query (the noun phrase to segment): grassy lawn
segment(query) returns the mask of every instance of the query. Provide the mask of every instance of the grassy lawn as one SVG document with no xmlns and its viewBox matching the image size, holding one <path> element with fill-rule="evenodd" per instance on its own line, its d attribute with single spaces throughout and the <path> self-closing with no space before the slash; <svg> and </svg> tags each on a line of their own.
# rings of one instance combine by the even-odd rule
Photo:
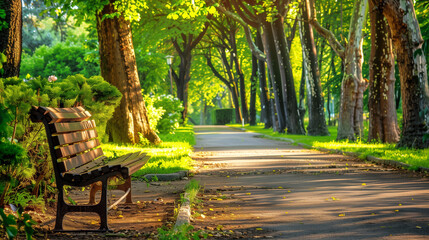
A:
<svg viewBox="0 0 429 240">
<path fill-rule="evenodd" d="M 106 156 L 110 157 L 119 156 L 132 152 L 141 151 L 147 152 L 151 157 L 147 164 L 140 170 L 133 174 L 133 176 L 138 178 L 150 173 L 173 173 L 182 170 L 188 170 L 192 168 L 193 160 L 189 157 L 192 152 L 192 147 L 195 143 L 193 127 L 191 126 L 184 127 L 181 127 L 176 130 L 174 134 L 160 134 L 159 136 L 163 141 L 162 143 L 156 146 L 151 145 L 147 146 L 135 145 L 121 145 L 110 143 L 102 144 L 102 148 Z"/>
<path fill-rule="evenodd" d="M 328 127 L 331 136 L 318 137 L 301 135 L 294 135 L 275 133 L 270 129 L 264 129 L 264 125 L 253 126 L 245 125 L 246 131 L 259 133 L 273 137 L 285 138 L 287 140 L 292 140 L 296 143 L 303 143 L 315 147 L 340 150 L 342 151 L 359 153 L 360 158 L 364 159 L 369 155 L 380 158 L 399 161 L 411 165 L 413 170 L 419 167 L 429 168 L 429 149 L 405 149 L 403 148 L 399 149 L 395 148 L 395 144 L 372 143 L 368 143 L 362 140 L 354 142 L 344 141 L 335 141 L 337 133 L 337 127 L 335 126 Z M 242 128 L 241 124 L 230 124 L 227 126 Z"/>
</svg>

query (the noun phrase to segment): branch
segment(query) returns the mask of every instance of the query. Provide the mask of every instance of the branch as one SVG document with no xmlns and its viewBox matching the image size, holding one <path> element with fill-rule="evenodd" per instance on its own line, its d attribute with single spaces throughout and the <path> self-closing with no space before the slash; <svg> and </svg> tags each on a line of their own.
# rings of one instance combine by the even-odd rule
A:
<svg viewBox="0 0 429 240">
<path fill-rule="evenodd" d="M 231 12 L 227 10 L 223 7 L 218 5 L 217 9 L 228 17 L 238 22 L 239 23 L 243 26 L 246 38 L 247 41 L 253 55 L 259 59 L 257 60 L 266 61 L 266 57 L 264 53 L 258 49 L 252 39 L 252 35 L 251 31 L 249 27 L 243 20 L 243 19 Z"/>
<path fill-rule="evenodd" d="M 329 43 L 332 48 L 343 61 L 345 57 L 345 50 L 341 43 L 337 40 L 335 36 L 332 32 L 325 28 L 320 25 L 316 18 L 316 11 L 314 7 L 315 6 L 310 6 L 309 0 L 306 0 L 306 4 L 307 10 L 310 16 L 309 17 L 309 22 L 320 35 L 326 39 L 327 39 Z"/>
<path fill-rule="evenodd" d="M 205 22 L 205 25 L 203 31 L 199 34 L 195 40 L 190 43 L 190 47 L 191 49 L 195 48 L 195 47 L 201 40 L 207 31 L 209 26 L 209 22 L 207 22 L 209 21 Z"/>
<path fill-rule="evenodd" d="M 217 71 L 213 65 L 211 59 L 211 55 L 210 57 L 207 53 L 206 55 L 204 55 L 207 60 L 207 65 L 208 65 L 215 76 L 230 88 L 230 83 Z"/>
</svg>

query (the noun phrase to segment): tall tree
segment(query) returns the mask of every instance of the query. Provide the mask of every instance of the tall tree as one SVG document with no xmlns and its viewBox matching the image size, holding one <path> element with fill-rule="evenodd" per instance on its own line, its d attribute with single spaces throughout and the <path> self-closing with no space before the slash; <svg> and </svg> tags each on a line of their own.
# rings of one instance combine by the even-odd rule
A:
<svg viewBox="0 0 429 240">
<path fill-rule="evenodd" d="M 316 49 L 312 28 L 309 22 L 310 16 L 309 5 L 307 1 L 301 4 L 301 12 L 303 21 L 300 22 L 300 34 L 301 36 L 303 56 L 305 75 L 307 79 L 307 87 L 308 91 L 307 99 L 309 99 L 309 123 L 307 129 L 308 135 L 317 136 L 327 136 L 329 133 L 326 123 L 324 109 L 324 100 L 322 94 L 322 89 L 320 81 L 320 75 Z"/>
<path fill-rule="evenodd" d="M 353 9 L 352 17 L 350 21 L 350 25 L 348 37 L 348 43 L 344 46 L 338 41 L 333 33 L 320 25 L 317 21 L 315 7 L 311 4 L 309 0 L 306 0 L 310 7 L 312 12 L 310 22 L 318 33 L 327 39 L 333 49 L 343 61 L 345 73 L 341 85 L 341 102 L 338 127 L 337 140 L 346 139 L 354 140 L 358 137 L 363 136 L 363 93 L 367 87 L 367 81 L 363 79 L 362 74 L 363 55 L 362 50 L 363 34 L 362 30 L 365 17 L 367 2 L 366 0 L 356 0 Z"/>
<path fill-rule="evenodd" d="M 371 0 L 375 7 L 381 9 L 390 27 L 393 41 L 393 45 L 396 52 L 401 82 L 401 88 L 403 115 L 403 125 L 401 137 L 397 147 L 403 147 L 424 148 L 429 146 L 429 141 L 423 139 L 427 131 L 428 114 L 423 114 L 428 107 L 429 90 L 427 74 L 426 61 L 422 47 L 423 41 L 413 5 L 413 1 L 409 0 Z"/>
<path fill-rule="evenodd" d="M 264 123 L 264 128 L 267 129 L 272 127 L 273 125 L 271 114 L 270 95 L 266 77 L 266 72 L 265 61 L 260 59 L 258 59 L 258 74 L 260 91 L 261 113 L 261 118 L 263 119 Z M 264 49 L 262 41 L 262 37 L 260 31 L 258 31 L 260 30 L 256 31 L 256 36 L 255 40 L 257 48 L 261 50 L 263 53 Z"/>
<path fill-rule="evenodd" d="M 197 35 L 190 33 L 186 34 L 184 33 L 179 37 L 172 38 L 172 42 L 176 51 L 180 58 L 179 71 L 179 75 L 173 70 L 173 78 L 175 82 L 177 91 L 177 97 L 182 101 L 184 108 L 182 112 L 182 120 L 185 121 L 187 116 L 188 108 L 188 94 L 189 82 L 191 78 L 190 73 L 191 69 L 192 57 L 192 52 L 203 37 L 207 30 L 209 25 L 210 24 L 206 23 L 202 31 Z"/>
<path fill-rule="evenodd" d="M 225 74 L 223 75 L 217 70 L 212 60 L 211 52 L 205 53 L 205 57 L 207 61 L 207 64 L 215 76 L 227 86 L 232 96 L 232 99 L 235 110 L 236 118 L 236 123 L 241 123 L 242 119 L 241 110 L 240 112 L 239 96 L 237 82 L 233 75 L 232 68 L 228 60 L 225 46 L 218 46 L 217 49 L 220 55 L 221 61 L 223 66 L 225 70 Z"/>
<path fill-rule="evenodd" d="M 6 26 L 4 25 L 0 25 L 0 52 L 6 56 L 6 62 L 2 63 L 3 67 L 0 71 L 0 77 L 6 78 L 7 77 L 19 76 L 21 59 L 22 45 L 22 4 L 21 0 L 2 0 L 0 3 L 0 9 L 5 10 L 5 16 L 4 21 L 6 22 Z"/>
<path fill-rule="evenodd" d="M 398 126 L 395 102 L 395 67 L 392 42 L 390 28 L 386 19 L 383 14 L 383 9 L 376 7 L 372 1 L 369 1 L 369 7 L 371 26 L 371 48 L 369 80 L 369 96 L 368 100 L 369 110 L 369 126 L 368 141 L 378 140 L 382 142 L 395 143 L 399 141 L 399 126 Z"/>
<path fill-rule="evenodd" d="M 134 50 L 131 33 L 130 22 L 114 8 L 115 0 L 111 0 L 97 14 L 97 28 L 100 50 L 100 64 L 101 74 L 104 79 L 119 89 L 123 96 L 121 100 L 120 105 L 116 108 L 112 118 L 108 121 L 106 132 L 109 136 L 109 140 L 116 142 L 129 143 L 135 143 L 139 142 L 139 132 L 152 143 L 158 143 L 161 141 L 157 135 L 150 127 L 145 104 L 141 92 L 140 82 L 138 76 Z M 110 15 L 115 17 L 105 17 L 105 15 Z"/>
</svg>

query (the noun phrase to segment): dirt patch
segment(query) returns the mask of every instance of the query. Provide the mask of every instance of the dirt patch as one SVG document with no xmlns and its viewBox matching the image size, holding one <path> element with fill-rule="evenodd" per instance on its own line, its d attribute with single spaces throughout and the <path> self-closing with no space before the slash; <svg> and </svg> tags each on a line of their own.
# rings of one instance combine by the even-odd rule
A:
<svg viewBox="0 0 429 240">
<path fill-rule="evenodd" d="M 133 204 L 120 204 L 108 211 L 108 225 L 111 231 L 106 233 L 98 233 L 92 232 L 86 233 L 78 230 L 95 230 L 99 228 L 99 218 L 97 214 L 93 213 L 69 213 L 65 216 L 62 227 L 66 230 L 77 230 L 77 232 L 61 233 L 54 233 L 52 230 L 55 224 L 56 210 L 56 203 L 51 206 L 46 206 L 44 210 L 34 209 L 26 211 L 39 223 L 36 227 L 35 239 L 119 239 L 123 238 L 132 239 L 143 239 L 155 237 L 158 228 L 163 226 L 172 227 L 174 223 L 174 212 L 184 188 L 188 181 L 186 180 L 180 180 L 169 182 L 156 182 L 149 184 L 145 182 L 135 181 L 132 182 L 132 192 Z M 70 190 L 69 195 L 72 200 L 79 204 L 84 204 L 88 202 L 89 198 L 89 189 L 74 188 Z M 118 190 L 108 190 L 109 201 L 109 205 L 113 203 L 123 195 L 123 192 Z M 99 200 L 99 193 L 96 199 Z"/>
</svg>

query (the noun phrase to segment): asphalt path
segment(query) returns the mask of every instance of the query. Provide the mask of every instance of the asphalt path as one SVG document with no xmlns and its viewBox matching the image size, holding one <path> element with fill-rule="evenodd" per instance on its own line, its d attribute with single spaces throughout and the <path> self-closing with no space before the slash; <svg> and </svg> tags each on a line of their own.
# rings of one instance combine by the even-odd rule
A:
<svg viewBox="0 0 429 240">
<path fill-rule="evenodd" d="M 259 238 L 273 239 L 429 239 L 429 181 L 427 177 L 406 171 L 386 168 L 341 155 L 329 154 L 302 148 L 283 141 L 277 141 L 261 138 L 258 134 L 245 132 L 223 126 L 195 126 L 196 138 L 194 158 L 200 162 L 201 166 L 195 178 L 199 180 L 206 190 L 220 191 L 233 197 L 225 202 L 220 215 L 203 221 L 214 221 L 216 225 L 221 224 L 237 231 L 252 229 L 262 230 Z"/>
</svg>

